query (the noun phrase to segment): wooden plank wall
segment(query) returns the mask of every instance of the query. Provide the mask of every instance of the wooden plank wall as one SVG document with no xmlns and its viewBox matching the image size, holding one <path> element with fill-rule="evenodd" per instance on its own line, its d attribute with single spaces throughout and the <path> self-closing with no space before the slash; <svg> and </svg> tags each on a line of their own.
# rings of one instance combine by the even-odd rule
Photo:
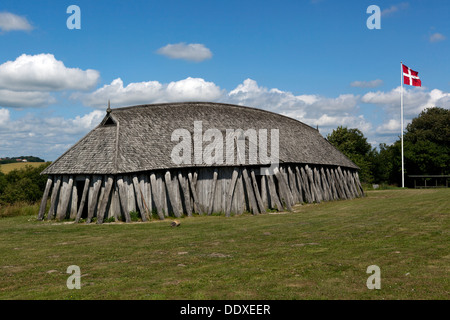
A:
<svg viewBox="0 0 450 320">
<path fill-rule="evenodd" d="M 98 224 L 107 220 L 131 222 L 131 211 L 138 212 L 141 220 L 164 219 L 170 216 L 179 217 L 184 215 L 221 213 L 227 216 L 249 212 L 253 214 L 265 213 L 269 210 L 292 210 L 293 205 L 305 203 L 317 203 L 341 199 L 350 199 L 365 196 L 356 170 L 332 166 L 317 166 L 309 164 L 284 164 L 274 170 L 274 175 L 256 175 L 259 171 L 257 167 L 222 167 L 169 170 L 123 175 L 93 175 L 79 176 L 65 175 L 49 176 L 37 219 L 42 220 L 46 214 L 48 197 L 50 204 L 46 219 L 73 219 L 77 222 L 84 218 L 88 224 L 95 218 Z"/>
</svg>

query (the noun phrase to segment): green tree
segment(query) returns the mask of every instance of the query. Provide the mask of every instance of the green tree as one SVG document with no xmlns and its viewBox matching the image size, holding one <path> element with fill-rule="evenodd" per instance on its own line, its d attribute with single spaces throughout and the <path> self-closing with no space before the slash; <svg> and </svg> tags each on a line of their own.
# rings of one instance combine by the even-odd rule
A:
<svg viewBox="0 0 450 320">
<path fill-rule="evenodd" d="M 349 129 L 346 127 L 339 126 L 337 129 L 333 130 L 331 134 L 327 135 L 327 140 L 357 165 L 360 169 L 359 173 L 361 181 L 371 183 L 374 179 L 372 171 L 373 171 L 373 165 L 376 154 L 375 150 L 367 141 L 362 132 L 358 129 Z"/>
<path fill-rule="evenodd" d="M 409 174 L 436 174 L 438 175 L 450 173 L 450 110 L 435 107 L 426 109 L 420 113 L 418 117 L 414 118 L 411 123 L 407 125 L 404 137 L 405 170 Z"/>
<path fill-rule="evenodd" d="M 407 176 L 414 174 L 422 175 L 431 174 L 439 175 L 444 174 L 450 174 L 450 110 L 434 107 L 423 111 L 407 125 L 404 137 L 405 180 L 406 184 L 410 183 Z M 380 182 L 386 182 L 393 184 L 401 185 L 401 141 L 400 139 L 390 146 L 384 144 L 380 146 L 375 167 L 375 176 L 380 177 Z"/>
<path fill-rule="evenodd" d="M 39 200 L 42 196 L 46 184 L 47 176 L 39 174 L 50 164 L 49 162 L 37 167 L 27 166 L 19 170 L 13 170 L 7 174 L 0 173 L 0 204 L 11 204 L 22 201 L 31 203 Z"/>
</svg>

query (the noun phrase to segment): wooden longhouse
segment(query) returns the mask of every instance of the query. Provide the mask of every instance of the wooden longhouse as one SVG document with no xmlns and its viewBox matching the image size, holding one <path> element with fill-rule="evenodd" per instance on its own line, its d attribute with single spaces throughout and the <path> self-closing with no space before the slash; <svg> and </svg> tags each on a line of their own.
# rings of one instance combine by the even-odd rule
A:
<svg viewBox="0 0 450 320">
<path fill-rule="evenodd" d="M 161 219 L 171 216 L 178 217 L 184 215 L 222 213 L 228 216 L 248 211 L 254 214 L 265 213 L 268 209 L 289 210 L 296 204 L 356 198 L 364 195 L 358 176 L 358 167 L 321 136 L 318 130 L 291 118 L 259 109 L 227 104 L 201 102 L 169 103 L 108 109 L 102 122 L 42 172 L 49 176 L 41 204 L 38 219 L 85 219 L 88 224 L 95 218 L 98 224 L 107 220 L 131 222 L 130 212 L 138 212 L 142 221 L 148 221 L 154 213 Z M 175 162 L 172 154 L 181 140 L 172 138 L 178 128 L 190 133 L 194 141 L 183 152 L 191 152 L 191 161 Z M 273 151 L 272 146 L 276 141 L 278 146 L 275 170 L 269 175 L 260 174 L 260 169 L 268 166 L 267 162 L 259 158 L 263 149 L 269 154 Z M 260 135 L 256 141 L 244 135 L 244 149 L 237 148 L 237 132 L 249 133 L 248 129 L 258 133 L 265 130 L 269 133 L 265 147 Z M 202 135 L 206 132 L 223 133 L 223 140 L 202 137 L 200 145 L 195 145 L 196 127 L 201 121 Z M 208 162 L 197 154 L 213 148 L 214 159 L 223 161 Z M 220 147 L 220 141 L 235 141 L 233 147 Z M 273 129 L 278 131 L 278 141 L 271 140 Z M 256 145 L 260 148 L 258 153 L 251 152 Z M 50 198 L 50 208 L 46 212 L 46 203 Z M 227 140 L 230 132 L 233 136 L 231 140 Z"/>
</svg>

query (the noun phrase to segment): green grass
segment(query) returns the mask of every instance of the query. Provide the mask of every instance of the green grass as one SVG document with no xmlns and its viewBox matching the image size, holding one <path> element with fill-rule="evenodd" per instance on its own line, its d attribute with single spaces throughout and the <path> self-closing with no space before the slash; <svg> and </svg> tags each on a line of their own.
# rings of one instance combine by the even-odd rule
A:
<svg viewBox="0 0 450 320">
<path fill-rule="evenodd" d="M 410 190 L 374 190 L 367 193 L 367 197 L 350 201 L 339 201 L 310 205 L 296 206 L 292 213 L 253 216 L 249 214 L 227 218 L 223 216 L 199 216 L 178 219 L 182 224 L 177 228 L 170 227 L 171 220 L 133 223 L 77 224 L 70 222 L 38 222 L 35 215 L 0 218 L 0 299 L 432 299 L 450 299 L 449 273 L 450 259 L 449 237 L 450 189 Z M 66 268 L 71 265 L 79 265 L 82 274 L 80 290 L 68 290 Z M 371 265 L 378 265 L 381 270 L 381 290 L 370 290 L 366 287 L 367 269 Z"/>
</svg>

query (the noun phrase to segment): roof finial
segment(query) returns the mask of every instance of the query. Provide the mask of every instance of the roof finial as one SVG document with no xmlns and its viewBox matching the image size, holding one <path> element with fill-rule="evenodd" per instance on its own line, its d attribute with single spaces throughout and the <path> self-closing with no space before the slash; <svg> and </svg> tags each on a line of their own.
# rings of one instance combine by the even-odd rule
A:
<svg viewBox="0 0 450 320">
<path fill-rule="evenodd" d="M 110 105 L 110 101 L 108 98 L 108 106 L 106 112 L 109 114 L 111 111 Z"/>
</svg>

